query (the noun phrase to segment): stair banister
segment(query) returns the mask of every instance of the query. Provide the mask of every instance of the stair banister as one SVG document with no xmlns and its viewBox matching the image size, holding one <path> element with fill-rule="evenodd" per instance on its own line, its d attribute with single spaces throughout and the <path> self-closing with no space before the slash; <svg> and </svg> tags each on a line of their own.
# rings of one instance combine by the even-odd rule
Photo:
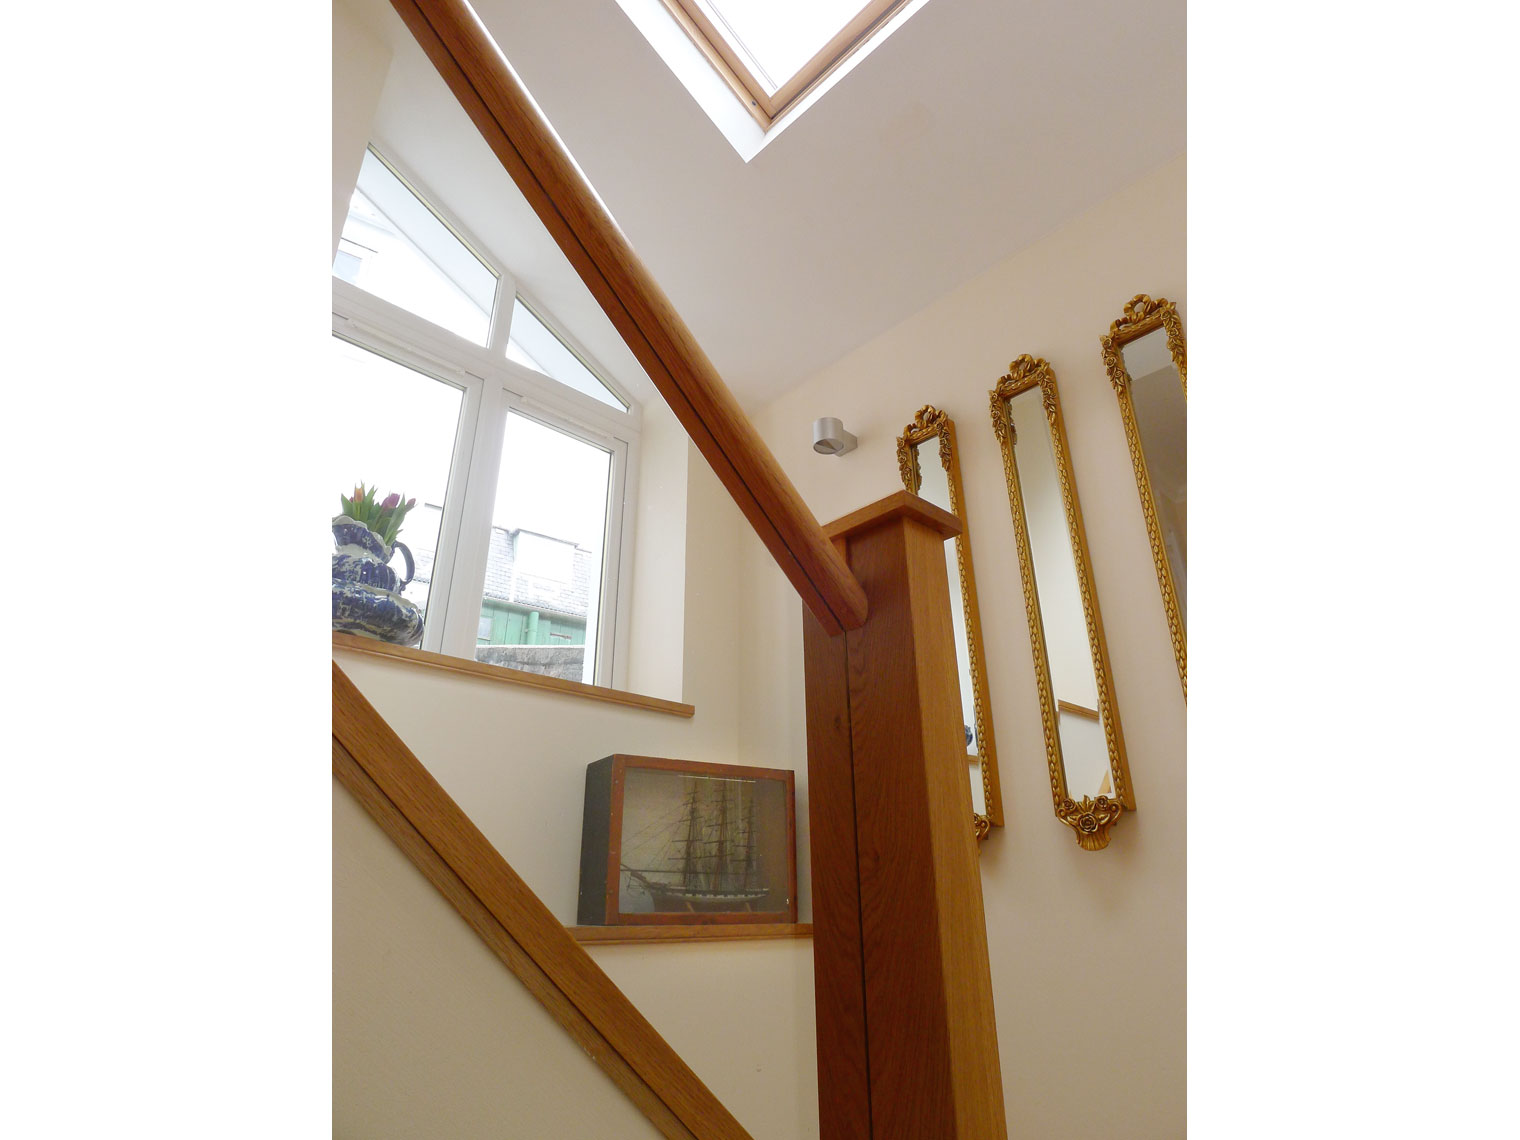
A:
<svg viewBox="0 0 1520 1140">
<path fill-rule="evenodd" d="M 462 0 L 392 0 L 393 6 L 586 285 L 811 612 L 829 633 L 859 628 L 868 612 L 865 594 L 697 342 L 645 267 L 471 10 Z"/>
<path fill-rule="evenodd" d="M 803 602 L 814 913 L 821 1140 L 1002 1140 L 1006 1128 L 976 841 L 972 832 L 943 541 L 961 529 L 957 518 L 901 490 L 822 529 L 685 326 L 640 262 L 471 9 L 461 0 L 390 0 L 393 5 L 790 581 Z M 693 1129 L 700 1140 L 723 1135 L 721 1121 Z"/>
</svg>

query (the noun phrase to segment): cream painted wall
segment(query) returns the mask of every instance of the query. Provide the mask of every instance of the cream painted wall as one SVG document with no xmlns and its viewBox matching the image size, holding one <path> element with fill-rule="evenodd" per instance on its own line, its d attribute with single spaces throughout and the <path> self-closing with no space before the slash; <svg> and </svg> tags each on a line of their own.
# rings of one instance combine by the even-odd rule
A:
<svg viewBox="0 0 1520 1140">
<path fill-rule="evenodd" d="M 332 51 L 333 55 L 332 112 L 333 189 L 332 198 L 332 245 L 331 256 L 335 256 L 352 194 L 370 137 L 374 117 L 384 85 L 392 52 L 358 16 L 339 0 L 335 0 L 333 7 Z"/>
<path fill-rule="evenodd" d="M 983 844 L 981 863 L 1010 1136 L 1169 1138 L 1185 1134 L 1185 711 L 1116 400 L 1102 369 L 1098 340 L 1136 292 L 1175 300 L 1186 322 L 1185 159 L 1178 159 L 838 361 L 755 415 L 756 425 L 821 522 L 832 519 L 896 490 L 895 438 L 921 405 L 932 402 L 956 419 L 976 567 L 1007 825 Z M 1049 359 L 1058 380 L 1138 805 L 1116 828 L 1108 850 L 1085 853 L 1052 814 L 1031 654 L 1000 456 L 989 418 L 988 391 L 1016 356 L 1026 352 Z M 745 539 L 747 597 L 741 735 L 745 756 L 804 756 L 800 605 L 755 539 Z M 810 423 L 820 415 L 839 416 L 861 441 L 857 450 L 839 459 L 811 452 Z"/>
<path fill-rule="evenodd" d="M 814 1011 L 812 944 L 809 938 L 731 944 L 592 946 L 592 957 L 757 1140 L 816 1140 L 819 1133 Z"/>
<path fill-rule="evenodd" d="M 748 527 L 702 458 L 683 438 L 678 453 L 686 463 L 684 618 L 674 628 L 682 640 L 682 698 L 698 710 L 690 720 L 439 672 L 432 669 L 340 650 L 333 657 L 408 746 L 558 918 L 571 925 L 576 919 L 582 810 L 586 764 L 615 752 L 725 763 L 761 763 L 739 743 L 742 536 Z M 786 940 L 725 946 L 598 947 L 595 959 L 710 1088 L 714 1090 L 756 1140 L 788 1140 L 817 1136 L 811 942 Z M 420 1006 L 436 996 L 394 974 L 385 1000 L 397 1007 L 396 1018 L 433 1016 Z M 387 1040 L 386 1066 L 410 1064 L 404 1043 Z M 355 968 L 348 947 L 335 948 L 335 974 Z M 806 757 L 766 756 L 766 767 L 792 767 Z M 335 878 L 335 906 L 345 906 L 351 882 Z M 335 1037 L 335 1053 L 349 1054 L 356 1044 L 346 1036 Z M 349 1083 L 334 1093 L 347 1096 L 363 1087 Z M 604 1135 L 625 1135 L 610 1123 Z"/>
<path fill-rule="evenodd" d="M 641 461 L 634 518 L 635 549 L 630 587 L 635 601 L 630 620 L 627 687 L 634 692 L 680 701 L 684 682 L 682 671 L 685 619 L 686 562 L 683 556 L 687 546 L 686 513 L 689 448 L 685 433 L 668 408 L 661 404 L 642 408 Z"/>
<path fill-rule="evenodd" d="M 377 1140 L 424 1137 L 554 1137 L 558 1140 L 659 1137 L 659 1132 L 505 967 L 342 786 L 333 782 L 333 955 L 333 1136 Z"/>
</svg>

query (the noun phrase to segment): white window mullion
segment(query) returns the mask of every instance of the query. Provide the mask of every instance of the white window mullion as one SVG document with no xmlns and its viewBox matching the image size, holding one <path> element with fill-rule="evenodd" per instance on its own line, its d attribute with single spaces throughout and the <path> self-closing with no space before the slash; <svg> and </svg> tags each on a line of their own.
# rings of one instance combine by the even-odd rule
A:
<svg viewBox="0 0 1520 1140">
<path fill-rule="evenodd" d="M 488 561 L 496 482 L 500 465 L 507 411 L 516 398 L 497 383 L 481 384 L 482 399 L 474 433 L 471 468 L 462 499 L 458 541 L 450 590 L 451 600 L 442 629 L 441 653 L 474 660 L 478 627 Z"/>
<path fill-rule="evenodd" d="M 509 273 L 500 272 L 498 276 L 497 289 L 488 336 L 487 347 L 494 355 L 505 356 L 516 299 L 516 281 Z"/>
</svg>

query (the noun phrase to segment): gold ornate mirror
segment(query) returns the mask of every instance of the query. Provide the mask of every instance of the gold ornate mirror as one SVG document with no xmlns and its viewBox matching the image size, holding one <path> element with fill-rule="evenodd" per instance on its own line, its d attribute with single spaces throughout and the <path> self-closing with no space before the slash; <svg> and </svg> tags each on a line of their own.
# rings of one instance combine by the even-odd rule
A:
<svg viewBox="0 0 1520 1140">
<path fill-rule="evenodd" d="M 1095 851 L 1109 845 L 1110 830 L 1124 810 L 1136 809 L 1078 498 L 1072 471 L 1054 375 L 1046 361 L 1026 355 L 1015 360 L 990 395 L 994 430 L 1000 444 L 1020 566 L 1046 746 L 1047 763 L 1057 818 L 1073 828 L 1082 848 Z"/>
<path fill-rule="evenodd" d="M 1186 348 L 1181 322 L 1174 303 L 1142 294 L 1132 299 L 1101 341 L 1104 365 L 1118 398 L 1184 695 L 1186 699 Z"/>
<path fill-rule="evenodd" d="M 1002 826 L 1001 798 L 970 541 L 953 422 L 944 412 L 926 404 L 904 430 L 897 445 L 900 474 L 907 490 L 958 516 L 964 529 L 945 550 L 952 603 L 952 619 L 966 739 L 966 761 L 970 768 L 973 824 L 978 839 L 985 838 L 991 826 Z M 961 605 L 954 603 L 958 592 Z"/>
</svg>

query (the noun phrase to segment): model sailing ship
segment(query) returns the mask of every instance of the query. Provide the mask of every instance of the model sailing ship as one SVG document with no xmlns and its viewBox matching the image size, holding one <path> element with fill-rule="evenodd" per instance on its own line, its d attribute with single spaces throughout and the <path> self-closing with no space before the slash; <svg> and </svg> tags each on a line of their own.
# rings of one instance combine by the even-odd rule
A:
<svg viewBox="0 0 1520 1140">
<path fill-rule="evenodd" d="M 689 780 L 690 787 L 677 813 L 668 820 L 667 840 L 657 854 L 654 866 L 636 868 L 623 864 L 632 886 L 649 894 L 654 911 L 720 912 L 749 911 L 770 892 L 762 883 L 754 839 L 754 782 L 706 778 Z"/>
</svg>

